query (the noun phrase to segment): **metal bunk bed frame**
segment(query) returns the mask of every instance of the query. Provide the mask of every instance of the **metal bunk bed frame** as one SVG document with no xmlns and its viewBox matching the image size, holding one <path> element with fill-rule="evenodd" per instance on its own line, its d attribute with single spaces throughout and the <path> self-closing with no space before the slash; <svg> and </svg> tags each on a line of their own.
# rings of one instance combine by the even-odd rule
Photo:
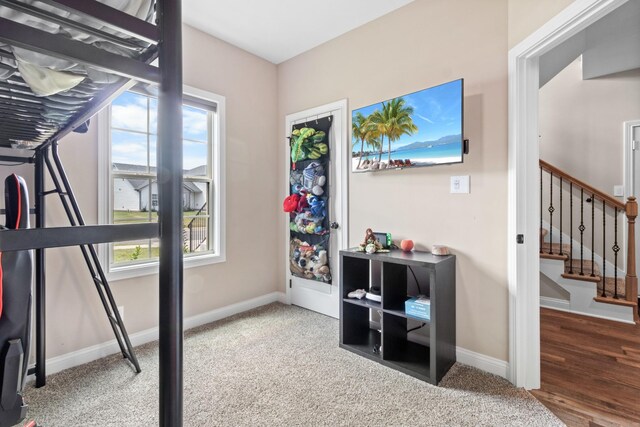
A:
<svg viewBox="0 0 640 427">
<path fill-rule="evenodd" d="M 62 36 L 46 32 L 0 17 L 0 42 L 79 63 L 127 78 L 115 84 L 101 85 L 81 82 L 76 92 L 88 96 L 78 98 L 78 108 L 68 108 L 56 97 L 39 98 L 28 94 L 26 85 L 18 78 L 0 84 L 0 144 L 3 133 L 14 139 L 38 142 L 34 157 L 0 156 L 0 160 L 35 164 L 35 208 L 36 228 L 3 231 L 0 235 L 0 251 L 35 250 L 36 367 L 31 372 L 36 374 L 37 386 L 45 385 L 45 249 L 79 245 L 88 264 L 96 260 L 93 244 L 160 237 L 159 271 L 159 397 L 160 425 L 168 427 L 183 426 L 183 267 L 181 233 L 182 215 L 181 193 L 182 187 L 182 25 L 180 0 L 156 0 L 156 26 L 94 0 L 38 0 L 43 3 L 98 22 L 150 46 L 136 58 L 124 57 Z M 160 216 L 158 224 L 85 225 L 58 156 L 57 144 L 60 139 L 79 127 L 135 82 L 159 84 L 157 154 Z M 0 0 L 0 5 L 64 26 L 125 45 L 136 43 L 43 10 L 17 0 Z M 73 226 L 45 228 L 45 196 L 58 193 Z M 92 273 L 96 287 L 100 288 L 104 279 L 99 263 Z M 52 175 L 55 189 L 47 192 L 44 186 L 45 169 Z M 124 355 L 139 369 L 132 351 L 128 353 L 118 339 Z M 54 118 L 42 119 L 42 111 L 55 111 L 58 115 Z M 125 347 L 131 349 L 123 325 Z M 149 65 L 158 56 L 159 68 Z M 109 318 L 117 337 L 114 320 Z M 48 158 L 52 149 L 54 164 Z M 0 50 L 0 57 L 11 53 Z M 107 300 L 113 297 L 107 292 Z M 115 317 L 120 320 L 116 309 Z"/>
</svg>

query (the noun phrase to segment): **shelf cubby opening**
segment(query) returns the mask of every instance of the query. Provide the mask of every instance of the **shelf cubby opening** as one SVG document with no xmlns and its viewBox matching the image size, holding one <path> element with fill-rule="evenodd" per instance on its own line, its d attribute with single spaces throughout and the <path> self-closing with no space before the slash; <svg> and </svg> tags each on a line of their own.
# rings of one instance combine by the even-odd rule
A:
<svg viewBox="0 0 640 427">
<path fill-rule="evenodd" d="M 346 299 L 349 293 L 358 289 L 363 289 L 368 292 L 370 280 L 370 263 L 368 259 L 351 258 L 348 263 L 343 262 L 341 266 L 342 272 L 343 287 L 342 298 Z"/>
<path fill-rule="evenodd" d="M 390 359 L 386 359 L 387 362 L 398 367 L 399 369 L 411 374 L 415 373 L 423 377 L 428 380 L 430 377 L 430 351 L 429 347 L 410 341 L 405 341 L 398 349 L 397 355 Z"/>
<path fill-rule="evenodd" d="M 377 303 L 365 300 L 357 300 L 345 299 L 342 301 L 343 307 L 342 313 L 344 321 L 350 326 L 342 329 L 342 338 L 341 343 L 343 347 L 346 347 L 370 358 L 380 359 L 380 347 L 382 343 L 381 334 L 378 329 L 372 329 L 370 320 L 373 313 L 381 312 L 378 303 L 378 308 L 365 305 L 368 303 Z"/>
<path fill-rule="evenodd" d="M 405 313 L 405 303 L 407 299 L 413 296 L 423 295 L 430 296 L 430 274 L 429 270 L 423 267 L 384 262 L 382 269 L 382 288 L 384 296 L 384 309 L 391 314 L 407 317 Z"/>
<path fill-rule="evenodd" d="M 404 370 L 415 372 L 422 376 L 429 377 L 430 360 L 429 347 L 406 339 L 408 326 L 416 324 L 405 317 L 401 317 L 388 313 L 384 313 L 383 318 L 383 356 L 384 360 L 399 367 Z"/>
<path fill-rule="evenodd" d="M 377 330 L 373 329 L 369 329 L 366 334 L 362 335 L 359 339 L 349 343 L 343 343 L 343 347 L 346 347 L 370 358 L 380 359 L 381 355 L 380 356 L 381 341 L 381 333 Z"/>
</svg>

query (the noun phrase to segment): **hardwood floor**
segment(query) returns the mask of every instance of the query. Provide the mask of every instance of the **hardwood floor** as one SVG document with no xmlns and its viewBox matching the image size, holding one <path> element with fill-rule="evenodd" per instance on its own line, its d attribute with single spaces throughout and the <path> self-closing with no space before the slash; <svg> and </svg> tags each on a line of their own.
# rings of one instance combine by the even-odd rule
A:
<svg viewBox="0 0 640 427">
<path fill-rule="evenodd" d="M 541 308 L 541 388 L 531 393 L 569 426 L 640 426 L 640 326 L 621 323 Z"/>
</svg>

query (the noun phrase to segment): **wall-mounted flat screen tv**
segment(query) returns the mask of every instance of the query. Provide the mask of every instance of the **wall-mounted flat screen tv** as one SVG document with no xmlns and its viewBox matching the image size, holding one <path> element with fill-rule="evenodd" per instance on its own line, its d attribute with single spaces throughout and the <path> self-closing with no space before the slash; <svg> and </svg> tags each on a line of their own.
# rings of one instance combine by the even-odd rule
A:
<svg viewBox="0 0 640 427">
<path fill-rule="evenodd" d="M 352 171 L 358 172 L 459 163 L 463 162 L 464 145 L 463 136 L 463 78 L 352 111 Z"/>
</svg>

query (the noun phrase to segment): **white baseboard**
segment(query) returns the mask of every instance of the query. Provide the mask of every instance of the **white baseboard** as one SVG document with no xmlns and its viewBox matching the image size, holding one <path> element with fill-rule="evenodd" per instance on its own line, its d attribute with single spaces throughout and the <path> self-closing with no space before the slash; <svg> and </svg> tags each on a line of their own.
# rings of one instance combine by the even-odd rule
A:
<svg viewBox="0 0 640 427">
<path fill-rule="evenodd" d="M 570 301 L 561 299 L 542 296 L 540 296 L 540 306 L 542 307 L 556 309 L 566 311 L 570 311 L 571 305 Z"/>
<path fill-rule="evenodd" d="M 611 321 L 635 325 L 635 321 L 631 320 L 622 319 L 614 317 L 604 315 L 600 315 L 591 313 L 558 306 L 543 305 L 541 299 L 541 306 L 547 308 L 559 311 L 585 316 Z M 549 298 L 552 300 L 554 298 Z"/>
<path fill-rule="evenodd" d="M 509 365 L 506 361 L 468 350 L 461 347 L 456 347 L 456 357 L 458 362 L 501 377 L 508 380 Z"/>
<path fill-rule="evenodd" d="M 248 300 L 233 304 L 184 319 L 184 329 L 187 330 L 203 325 L 274 302 L 284 302 L 287 296 L 282 292 L 273 292 L 268 294 Z M 46 370 L 47 374 L 52 374 L 70 368 L 84 364 L 114 354 L 119 353 L 119 347 L 115 339 L 108 342 L 102 343 L 69 353 L 51 358 L 46 360 Z M 130 334 L 130 339 L 133 346 L 137 346 L 157 340 L 159 335 L 159 328 L 155 327 L 146 330 Z M 27 381 L 32 380 L 35 376 L 31 375 Z"/>
</svg>

